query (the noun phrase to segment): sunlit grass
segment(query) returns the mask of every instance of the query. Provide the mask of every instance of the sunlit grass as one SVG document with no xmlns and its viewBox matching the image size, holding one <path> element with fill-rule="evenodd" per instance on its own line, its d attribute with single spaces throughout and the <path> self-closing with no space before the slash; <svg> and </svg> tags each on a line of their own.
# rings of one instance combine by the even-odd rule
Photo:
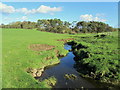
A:
<svg viewBox="0 0 120 90">
<path fill-rule="evenodd" d="M 58 63 L 59 61 L 58 57 L 55 54 L 54 50 L 59 50 L 59 53 L 64 55 L 68 53 L 66 52 L 68 51 L 64 50 L 63 44 L 65 43 L 58 41 L 57 40 L 57 39 L 61 39 L 68 38 L 68 35 L 66 34 L 57 34 L 45 32 L 35 31 L 37 30 L 12 29 L 3 29 L 2 32 L 2 39 L 3 37 L 2 43 L 3 47 L 1 48 L 3 49 L 2 52 L 3 57 L 2 62 L 2 76 L 3 74 L 2 81 L 2 87 L 5 88 L 42 88 L 49 87 L 43 82 L 39 82 L 36 80 L 29 74 L 26 71 L 27 68 L 39 68 L 44 67 L 48 65 Z M 50 45 L 55 46 L 55 49 L 50 50 L 48 51 L 43 51 L 39 52 L 30 50 L 28 47 L 31 44 L 46 44 Z M 45 60 L 45 57 L 49 57 L 48 56 L 54 57 L 53 58 L 49 60 Z"/>
</svg>

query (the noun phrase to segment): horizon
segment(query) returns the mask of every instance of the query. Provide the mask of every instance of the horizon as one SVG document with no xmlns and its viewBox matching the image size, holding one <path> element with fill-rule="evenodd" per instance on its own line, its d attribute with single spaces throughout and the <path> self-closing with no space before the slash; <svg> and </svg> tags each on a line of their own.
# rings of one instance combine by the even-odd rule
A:
<svg viewBox="0 0 120 90">
<path fill-rule="evenodd" d="M 18 21 L 26 21 L 37 22 L 38 19 L 53 19 L 55 18 L 63 20 L 61 21 L 66 21 L 70 22 L 75 21 L 79 22 L 80 21 L 96 21 L 103 22 L 110 25 L 110 26 L 114 27 L 118 27 L 118 3 L 116 2 L 76 2 L 78 3 L 74 2 L 70 3 L 71 2 L 48 2 L 50 3 L 44 2 L 9 2 L 4 2 L 0 3 L 2 6 L 1 8 L 0 6 L 0 11 L 2 15 L 2 22 L 0 22 L 2 24 L 7 24 Z"/>
</svg>

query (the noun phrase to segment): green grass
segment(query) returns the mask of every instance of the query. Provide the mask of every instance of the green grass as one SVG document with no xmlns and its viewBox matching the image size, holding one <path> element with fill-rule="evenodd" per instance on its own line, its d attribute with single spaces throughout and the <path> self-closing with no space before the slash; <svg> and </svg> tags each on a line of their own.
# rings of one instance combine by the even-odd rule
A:
<svg viewBox="0 0 120 90">
<path fill-rule="evenodd" d="M 54 85 L 57 81 L 54 77 L 49 78 L 44 80 L 45 81 L 40 82 L 32 77 L 26 70 L 29 68 L 37 69 L 38 68 L 46 67 L 46 66 L 55 64 L 60 62 L 54 51 L 59 49 L 59 54 L 64 55 L 66 55 L 68 51 L 63 48 L 64 46 L 62 41 L 57 41 L 58 39 L 75 38 L 78 46 L 79 42 L 80 43 L 85 46 L 88 46 L 88 48 L 74 51 L 75 54 L 76 52 L 80 58 L 81 50 L 86 51 L 84 52 L 89 52 L 90 57 L 89 58 L 85 58 L 82 60 L 83 64 L 89 64 L 89 68 L 95 66 L 95 72 L 93 73 L 99 73 L 97 74 L 103 73 L 103 77 L 105 77 L 104 75 L 108 74 L 108 77 L 104 79 L 108 80 L 112 77 L 112 81 L 115 77 L 118 80 L 120 80 L 120 76 L 119 69 L 115 66 L 117 66 L 119 61 L 118 58 L 118 39 L 117 37 L 118 33 L 116 32 L 109 33 L 111 32 L 105 33 L 103 33 L 108 35 L 104 38 L 95 38 L 94 36 L 98 34 L 93 33 L 92 35 L 91 33 L 85 34 L 81 33 L 81 34 L 70 35 L 66 34 L 59 34 L 46 32 L 42 32 L 34 30 L 24 29 L 3 29 L 2 32 L 2 87 L 5 88 L 51 88 L 50 84 Z M 50 45 L 55 46 L 55 48 L 51 50 L 45 51 L 33 51 L 28 48 L 29 44 L 30 46 L 32 44 L 46 44 Z M 115 73 L 110 71 L 111 69 L 116 70 L 118 70 L 116 74 Z M 46 57 L 53 57 L 49 60 L 45 60 Z M 80 38 L 82 37 L 89 37 L 87 38 Z M 101 53 L 99 54 L 96 53 Z M 100 60 L 97 59 L 99 58 Z"/>
<path fill-rule="evenodd" d="M 63 47 L 63 42 L 57 41 L 57 39 L 60 39 L 69 38 L 69 35 L 65 34 L 58 34 L 45 32 L 35 31 L 37 30 L 12 29 L 3 29 L 2 32 L 2 55 L 3 53 L 2 60 L 2 87 L 5 88 L 45 88 L 50 86 L 46 83 L 46 81 L 39 82 L 36 80 L 28 73 L 26 71 L 27 68 L 39 68 L 47 66 L 53 64 L 58 63 L 59 61 L 55 54 L 54 49 L 59 50 L 59 53 L 63 55 L 67 54 L 67 52 Z M 48 51 L 41 51 L 41 52 L 29 50 L 28 47 L 31 44 L 46 44 L 54 46 L 56 48 Z M 44 58 L 49 56 L 50 56 L 54 57 L 50 60 L 45 60 Z"/>
<path fill-rule="evenodd" d="M 79 59 L 78 65 L 77 68 L 79 68 L 78 71 L 82 72 L 80 65 L 81 67 L 81 64 L 85 66 L 86 67 L 83 67 L 87 69 L 84 69 L 84 75 L 86 75 L 91 76 L 90 72 L 94 73 L 94 77 L 91 78 L 99 79 L 104 82 L 116 84 L 119 84 L 120 80 L 120 70 L 119 66 L 120 67 L 119 63 L 120 61 L 118 57 L 119 54 L 118 49 L 119 51 L 118 44 L 118 32 L 110 32 L 106 33 L 99 33 L 98 35 L 104 34 L 108 36 L 102 37 L 104 38 L 100 37 L 93 37 L 98 34 L 85 34 L 73 35 L 75 36 L 72 36 L 76 38 L 75 42 L 77 42 L 77 45 L 73 46 L 74 48 L 75 46 L 74 53 Z M 89 48 L 85 48 L 77 49 L 77 48 L 79 44 L 83 44 L 81 45 L 86 46 Z M 86 55 L 87 52 L 88 57 L 85 57 Z M 81 38 L 81 37 L 85 37 L 86 38 Z"/>
</svg>

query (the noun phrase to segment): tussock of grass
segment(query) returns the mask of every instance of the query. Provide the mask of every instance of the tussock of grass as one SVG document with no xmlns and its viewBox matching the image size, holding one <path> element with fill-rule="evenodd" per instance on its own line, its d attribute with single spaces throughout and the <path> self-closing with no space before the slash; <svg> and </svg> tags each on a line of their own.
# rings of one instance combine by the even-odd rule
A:
<svg viewBox="0 0 120 90">
<path fill-rule="evenodd" d="M 44 80 L 44 82 L 48 85 L 49 85 L 50 88 L 54 86 L 55 86 L 56 82 L 57 82 L 56 78 L 52 76 L 52 77 L 49 78 Z"/>
</svg>

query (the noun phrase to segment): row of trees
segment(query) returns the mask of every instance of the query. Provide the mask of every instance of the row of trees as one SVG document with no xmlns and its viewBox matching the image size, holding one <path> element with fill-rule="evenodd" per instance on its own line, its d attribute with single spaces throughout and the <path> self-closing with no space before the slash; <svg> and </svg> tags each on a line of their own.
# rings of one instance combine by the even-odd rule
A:
<svg viewBox="0 0 120 90">
<path fill-rule="evenodd" d="M 58 33 L 70 33 L 71 31 L 72 30 L 68 27 L 71 25 L 69 22 L 65 21 L 64 22 L 59 19 L 47 19 L 49 20 L 44 19 L 43 20 L 39 20 L 37 21 L 38 29 L 38 30 L 43 31 L 51 32 Z"/>
<path fill-rule="evenodd" d="M 81 32 L 84 33 L 91 33 L 96 32 L 94 33 L 104 32 L 108 32 L 115 31 L 115 29 L 110 26 L 109 25 L 102 22 L 91 21 L 89 22 L 81 21 L 80 23 L 79 21 L 73 29 L 73 31 L 75 31 L 77 33 Z"/>
<path fill-rule="evenodd" d="M 36 22 L 24 21 L 23 22 L 17 21 L 18 22 L 14 22 L 7 25 L 1 24 L 3 25 L 0 25 L 1 28 L 17 28 L 28 29 L 32 29 L 37 28 L 37 23 Z"/>
<path fill-rule="evenodd" d="M 20 21 L 8 24 L 9 25 L 3 25 L 5 24 L 0 25 L 1 28 L 19 28 L 28 29 L 32 29 L 36 28 L 37 30 L 49 32 L 60 33 L 94 33 L 105 32 L 109 32 L 114 31 L 117 29 L 113 28 L 107 24 L 103 23 L 104 22 L 90 21 L 89 22 L 83 21 L 79 21 L 81 22 L 74 21 L 71 23 L 70 23 L 66 21 L 62 21 L 59 19 L 40 19 L 36 22 L 25 21 L 21 22 Z"/>
</svg>

